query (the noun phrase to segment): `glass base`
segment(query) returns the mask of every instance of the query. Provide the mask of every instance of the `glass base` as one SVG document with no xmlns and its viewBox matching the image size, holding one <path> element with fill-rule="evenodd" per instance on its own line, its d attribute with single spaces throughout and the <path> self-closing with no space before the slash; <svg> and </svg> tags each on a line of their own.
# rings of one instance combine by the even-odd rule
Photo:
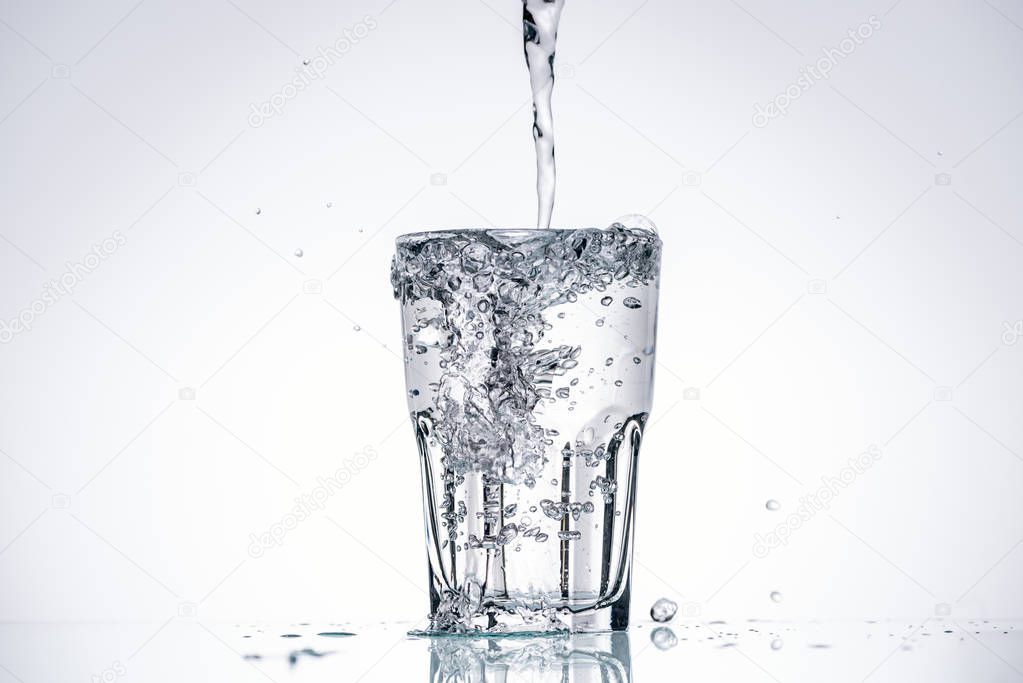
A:
<svg viewBox="0 0 1023 683">
<path fill-rule="evenodd" d="M 495 600 L 484 599 L 474 608 L 468 604 L 456 620 L 451 619 L 452 610 L 450 593 L 447 601 L 432 587 L 437 584 L 431 580 L 431 601 L 430 628 L 423 630 L 412 631 L 408 634 L 413 637 L 429 637 L 440 636 L 498 638 L 518 637 L 561 636 L 572 634 L 595 634 L 628 630 L 631 598 L 631 570 L 624 578 L 619 596 L 597 603 L 576 600 L 551 601 L 544 597 L 528 599 L 524 596 L 514 599 Z"/>
</svg>

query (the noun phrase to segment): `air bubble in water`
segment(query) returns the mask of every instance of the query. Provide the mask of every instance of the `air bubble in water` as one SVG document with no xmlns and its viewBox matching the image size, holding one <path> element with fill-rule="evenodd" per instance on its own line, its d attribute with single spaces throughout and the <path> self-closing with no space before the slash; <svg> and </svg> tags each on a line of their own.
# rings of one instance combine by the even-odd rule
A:
<svg viewBox="0 0 1023 683">
<path fill-rule="evenodd" d="M 503 527 L 498 534 L 497 539 L 497 544 L 501 546 L 506 545 L 512 541 L 517 537 L 519 532 L 517 527 L 513 522 Z"/>
<path fill-rule="evenodd" d="M 332 208 L 333 205 L 332 202 L 328 201 L 327 203 L 326 201 L 326 208 Z"/>
<path fill-rule="evenodd" d="M 670 628 L 664 627 L 657 627 L 651 633 L 651 642 L 660 650 L 665 651 L 674 647 L 678 644 L 678 640 L 674 633 Z"/>
<path fill-rule="evenodd" d="M 650 614 L 652 619 L 657 622 L 668 622 L 676 615 L 678 607 L 674 601 L 666 598 L 659 598 L 653 605 L 650 610 Z"/>
<path fill-rule="evenodd" d="M 362 329 L 360 325 L 357 324 L 353 326 L 353 330 L 357 332 L 361 331 L 361 329 Z"/>
<path fill-rule="evenodd" d="M 769 499 L 765 505 L 766 509 L 770 511 L 775 511 L 780 510 L 780 504 L 777 500 Z"/>
<path fill-rule="evenodd" d="M 261 208 L 256 208 L 255 213 L 257 215 L 261 215 Z"/>
<path fill-rule="evenodd" d="M 773 640 L 770 645 L 771 649 L 776 651 L 782 649 L 784 644 L 782 639 L 778 638 Z"/>
<path fill-rule="evenodd" d="M 300 248 L 295 250 L 294 255 L 299 258 L 303 257 L 304 253 L 302 249 Z"/>
<path fill-rule="evenodd" d="M 310 64 L 310 60 L 307 58 L 305 59 L 303 59 L 302 63 L 303 65 L 307 66 Z"/>
<path fill-rule="evenodd" d="M 638 309 L 642 307 L 641 301 L 635 297 L 626 297 L 623 301 L 623 305 L 628 308 L 633 309 Z"/>
<path fill-rule="evenodd" d="M 774 591 L 770 593 L 770 598 L 773 602 L 778 603 L 782 602 L 783 598 L 782 594 L 778 591 Z"/>
<path fill-rule="evenodd" d="M 610 296 L 606 296 L 601 299 L 600 303 L 604 306 L 608 306 L 613 302 L 613 298 Z"/>
</svg>

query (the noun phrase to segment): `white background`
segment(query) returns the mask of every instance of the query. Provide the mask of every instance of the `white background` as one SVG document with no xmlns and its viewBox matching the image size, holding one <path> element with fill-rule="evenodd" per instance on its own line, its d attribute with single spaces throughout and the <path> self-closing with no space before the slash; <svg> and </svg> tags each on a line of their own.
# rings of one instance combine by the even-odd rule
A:
<svg viewBox="0 0 1023 683">
<path fill-rule="evenodd" d="M 118 231 L 126 242 L 0 349 L 0 615 L 4 623 L 153 622 L 197 616 L 207 621 L 416 620 L 427 611 L 417 459 L 405 406 L 397 309 L 387 278 L 394 236 L 431 227 L 528 226 L 536 214 L 529 95 L 519 36 L 520 3 L 511 0 L 381 1 L 145 0 L 90 2 L 4 0 L 0 7 L 0 318 L 9 323 L 42 296 L 45 285 Z M 1023 134 L 1023 7 L 1010 0 L 832 2 L 569 0 L 562 23 L 555 105 L 559 175 L 556 226 L 603 226 L 626 212 L 650 214 L 665 239 L 655 408 L 642 456 L 634 589 L 637 615 L 661 594 L 675 598 L 693 617 L 927 618 L 948 609 L 954 619 L 1023 617 L 1023 388 L 1023 339 L 1008 333 L 1023 316 L 1023 234 L 1019 163 Z M 753 555 L 754 536 L 769 533 L 852 457 L 875 445 L 881 458 L 764 559 Z M 380 455 L 260 559 L 249 555 L 250 537 L 279 524 L 299 497 L 369 446 Z M 752 116 L 873 14 L 882 27 L 762 128 Z M 376 27 L 259 127 L 249 113 L 296 77 L 296 70 L 362 22 Z"/>
</svg>

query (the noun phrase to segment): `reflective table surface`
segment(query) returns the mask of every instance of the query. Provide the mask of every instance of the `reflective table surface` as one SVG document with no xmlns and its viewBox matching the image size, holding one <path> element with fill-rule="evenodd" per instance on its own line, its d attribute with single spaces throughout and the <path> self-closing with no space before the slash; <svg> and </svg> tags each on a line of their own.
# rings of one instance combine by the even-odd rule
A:
<svg viewBox="0 0 1023 683">
<path fill-rule="evenodd" d="M 413 638 L 406 635 L 421 624 L 403 623 L 347 624 L 216 624 L 185 616 L 162 623 L 104 624 L 68 623 L 0 624 L 0 683 L 48 681 L 279 681 L 459 681 L 526 681 L 589 682 L 705 680 L 750 681 L 1008 681 L 1023 680 L 1023 622 L 934 618 L 923 621 L 720 621 L 676 620 L 664 625 L 647 621 L 634 625 L 627 633 L 527 639 Z"/>
</svg>

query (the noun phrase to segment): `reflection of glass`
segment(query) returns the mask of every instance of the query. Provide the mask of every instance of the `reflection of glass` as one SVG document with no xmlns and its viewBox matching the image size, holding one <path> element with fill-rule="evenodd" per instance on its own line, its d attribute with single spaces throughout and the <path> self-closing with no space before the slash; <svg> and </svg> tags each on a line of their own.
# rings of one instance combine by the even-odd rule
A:
<svg viewBox="0 0 1023 683">
<path fill-rule="evenodd" d="M 616 225 L 604 230 L 463 230 L 399 236 L 392 274 L 395 294 L 401 305 L 408 404 L 420 452 L 430 573 L 431 632 L 537 633 L 564 630 L 595 632 L 625 629 L 628 624 L 637 460 L 652 397 L 661 241 L 653 232 Z"/>
<path fill-rule="evenodd" d="M 564 683 L 632 683 L 629 635 L 626 631 L 604 634 L 578 634 L 564 638 L 500 638 L 480 639 L 458 638 L 430 638 L 431 653 L 429 683 L 509 683 L 513 681 Z"/>
</svg>

